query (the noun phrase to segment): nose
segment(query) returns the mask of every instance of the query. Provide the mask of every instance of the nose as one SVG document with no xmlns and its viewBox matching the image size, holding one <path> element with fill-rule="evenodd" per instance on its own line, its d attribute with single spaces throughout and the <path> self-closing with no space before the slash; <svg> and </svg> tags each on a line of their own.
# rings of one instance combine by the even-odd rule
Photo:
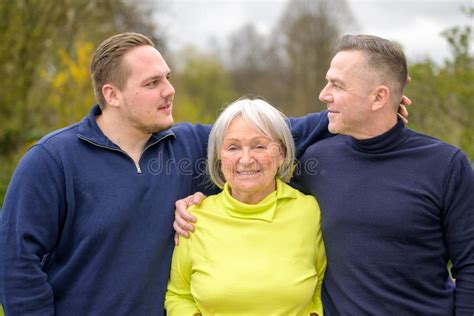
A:
<svg viewBox="0 0 474 316">
<path fill-rule="evenodd" d="M 329 92 L 329 82 L 321 91 L 319 95 L 319 100 L 324 103 L 331 103 L 332 101 L 332 97 L 330 93 Z"/>
<path fill-rule="evenodd" d="M 251 152 L 250 148 L 244 148 L 242 151 L 242 155 L 239 160 L 240 163 L 244 165 L 248 165 L 254 162 L 254 158 Z"/>
<path fill-rule="evenodd" d="M 175 95 L 175 90 L 173 86 L 169 80 L 166 80 L 165 86 L 162 91 L 162 97 L 165 98 L 169 98 Z"/>
</svg>

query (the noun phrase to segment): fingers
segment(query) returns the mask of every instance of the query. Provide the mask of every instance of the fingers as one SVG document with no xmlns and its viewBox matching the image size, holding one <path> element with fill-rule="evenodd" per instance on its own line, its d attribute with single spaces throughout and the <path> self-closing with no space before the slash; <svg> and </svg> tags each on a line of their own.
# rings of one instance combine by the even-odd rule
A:
<svg viewBox="0 0 474 316">
<path fill-rule="evenodd" d="M 177 234 L 187 238 L 189 237 L 189 232 L 194 232 L 195 230 L 193 223 L 196 223 L 196 218 L 187 210 L 189 206 L 193 205 L 200 204 L 205 197 L 205 195 L 200 192 L 194 194 L 183 199 L 176 201 L 175 206 L 176 207 L 175 214 L 175 220 L 173 224 L 173 227 L 176 233 L 174 239 L 177 246 L 179 243 L 179 239 Z"/>
<path fill-rule="evenodd" d="M 203 193 L 199 192 L 196 192 L 192 197 L 191 204 L 188 205 L 199 205 L 206 197 Z"/>
<path fill-rule="evenodd" d="M 187 210 L 190 205 L 193 205 L 192 201 L 193 197 L 193 196 L 188 197 L 188 198 L 176 201 L 175 205 L 176 209 L 175 214 L 175 219 L 180 219 L 179 224 L 183 221 L 182 220 L 189 222 L 194 223 L 196 222 L 196 218 L 190 213 Z"/>
<path fill-rule="evenodd" d="M 182 223 L 180 224 L 179 225 L 176 219 L 175 220 L 173 224 L 173 227 L 175 231 L 175 233 L 180 235 L 186 238 L 189 238 L 189 235 L 188 231 L 192 231 L 194 230 L 194 227 L 192 227 L 192 230 L 189 230 L 187 231 L 185 227 L 182 227 L 188 224 L 186 224 L 182 225 Z M 176 239 L 175 242 L 176 244 Z"/>
<path fill-rule="evenodd" d="M 187 231 L 194 231 L 194 227 L 192 224 L 196 222 L 196 218 L 188 212 L 186 208 L 180 207 L 177 206 L 175 213 L 175 222 L 179 227 L 180 228 Z"/>
<path fill-rule="evenodd" d="M 403 116 L 399 113 L 397 113 L 398 117 L 400 117 L 404 124 L 405 125 L 409 124 L 408 123 L 408 122 L 407 118 Z"/>
<path fill-rule="evenodd" d="M 402 96 L 401 105 L 408 106 L 412 104 L 412 103 L 411 99 L 404 95 Z"/>
<path fill-rule="evenodd" d="M 402 116 L 406 118 L 409 116 L 409 113 L 406 107 L 407 106 L 405 106 L 401 104 L 399 107 L 398 113 Z"/>
<path fill-rule="evenodd" d="M 406 125 L 408 124 L 408 119 L 409 113 L 406 107 L 406 106 L 411 105 L 411 101 L 408 97 L 404 96 L 403 95 L 401 103 L 399 106 L 398 113 L 397 113 L 398 115 L 402 120 L 405 126 Z"/>
</svg>

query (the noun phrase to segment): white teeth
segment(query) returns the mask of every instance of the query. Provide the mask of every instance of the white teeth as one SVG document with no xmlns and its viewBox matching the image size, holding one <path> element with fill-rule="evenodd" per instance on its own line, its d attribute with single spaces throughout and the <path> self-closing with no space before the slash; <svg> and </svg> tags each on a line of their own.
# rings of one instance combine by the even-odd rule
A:
<svg viewBox="0 0 474 316">
<path fill-rule="evenodd" d="M 255 174 L 259 171 L 238 171 L 237 173 L 241 175 L 250 175 Z"/>
</svg>

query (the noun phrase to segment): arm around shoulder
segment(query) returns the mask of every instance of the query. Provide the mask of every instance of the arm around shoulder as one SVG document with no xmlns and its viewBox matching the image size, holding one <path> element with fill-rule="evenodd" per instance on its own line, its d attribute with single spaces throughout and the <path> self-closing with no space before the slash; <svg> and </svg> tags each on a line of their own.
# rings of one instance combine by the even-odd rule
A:
<svg viewBox="0 0 474 316">
<path fill-rule="evenodd" d="M 291 131 L 295 142 L 296 150 L 296 154 L 297 158 L 300 158 L 306 149 L 312 144 L 316 142 L 334 136 L 328 131 L 328 127 L 329 121 L 328 122 L 327 110 L 319 113 L 312 113 L 302 117 L 294 118 L 289 119 Z"/>
</svg>

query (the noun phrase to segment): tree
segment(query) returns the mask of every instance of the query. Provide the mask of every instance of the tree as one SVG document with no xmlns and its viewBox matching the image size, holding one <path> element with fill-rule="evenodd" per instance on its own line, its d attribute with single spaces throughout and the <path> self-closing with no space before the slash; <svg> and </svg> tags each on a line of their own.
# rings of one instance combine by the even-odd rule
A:
<svg viewBox="0 0 474 316">
<path fill-rule="evenodd" d="M 272 104 L 279 107 L 288 115 L 299 115 L 320 110 L 324 107 L 318 103 L 318 94 L 325 84 L 325 76 L 333 51 L 336 42 L 345 28 L 353 25 L 353 20 L 345 0 L 290 0 L 278 23 L 269 37 L 265 37 L 259 34 L 253 25 L 247 25 L 231 36 L 229 49 L 231 77 L 234 87 L 239 94 L 249 93 L 261 95 Z"/>
<path fill-rule="evenodd" d="M 270 65 L 268 63 L 268 57 L 271 53 L 268 48 L 267 40 L 263 35 L 259 34 L 253 24 L 247 24 L 230 36 L 229 42 L 229 65 L 233 86 L 239 95 L 254 94 L 264 93 L 268 85 L 267 83 Z"/>
<path fill-rule="evenodd" d="M 89 63 L 93 48 L 111 34 L 122 31 L 139 31 L 153 38 L 163 52 L 165 47 L 161 36 L 157 39 L 155 25 L 151 21 L 151 10 L 152 2 L 136 3 L 130 0 L 62 0 L 54 1 L 32 0 L 22 0 L 14 1 L 0 0 L 0 77 L 2 81 L 0 97 L 0 204 L 13 169 L 19 158 L 28 147 L 47 132 L 75 121 L 86 114 L 94 99 L 93 92 L 88 73 Z"/>
<path fill-rule="evenodd" d="M 75 55 L 77 41 L 89 41 L 95 44 L 110 34 L 121 30 L 136 29 L 149 32 L 153 31 L 153 27 L 142 15 L 141 7 L 124 1 L 109 0 L 99 1 L 77 0 L 65 0 L 53 1 L 31 0 L 8 1 L 2 0 L 0 4 L 0 33 L 2 37 L 0 44 L 0 77 L 5 78 L 15 78 L 2 83 L 3 92 L 0 101 L 0 149 L 3 154 L 14 152 L 27 140 L 28 130 L 32 126 L 36 112 L 34 111 L 48 106 L 33 93 L 43 83 L 39 75 L 39 70 L 54 73 L 57 69 L 57 64 L 61 62 L 63 51 L 70 55 Z"/>
<path fill-rule="evenodd" d="M 236 98 L 236 93 L 232 87 L 230 77 L 228 72 L 223 66 L 217 57 L 202 54 L 192 47 L 188 47 L 176 55 L 183 64 L 177 68 L 177 73 L 174 75 L 173 82 L 175 89 L 180 92 L 176 94 L 173 112 L 177 121 L 183 121 L 207 123 L 211 123 L 216 119 L 217 113 L 222 106 Z"/>
<path fill-rule="evenodd" d="M 412 124 L 415 128 L 460 147 L 466 152 L 472 161 L 474 157 L 474 131 L 471 126 L 474 119 L 474 63 L 474 57 L 470 49 L 474 36 L 472 25 L 458 26 L 445 30 L 442 35 L 449 43 L 453 57 L 445 61 L 442 66 L 438 66 L 428 59 L 410 67 L 410 74 L 414 82 L 408 86 L 405 92 L 414 100 L 415 104 L 412 110 L 413 114 Z M 474 8 L 464 10 L 470 18 L 474 19 Z"/>
<path fill-rule="evenodd" d="M 283 37 L 280 41 L 283 45 L 287 72 L 287 89 L 289 93 L 289 99 L 284 110 L 289 114 L 296 114 L 293 109 L 298 108 L 299 113 L 308 113 L 323 109 L 322 105 L 318 106 L 318 95 L 325 84 L 325 75 L 334 52 L 335 45 L 341 36 L 343 29 L 351 24 L 352 17 L 345 1 L 341 0 L 318 0 L 314 1 L 302 0 L 294 0 L 289 2 L 286 11 L 280 21 L 282 32 L 275 33 Z"/>
</svg>

